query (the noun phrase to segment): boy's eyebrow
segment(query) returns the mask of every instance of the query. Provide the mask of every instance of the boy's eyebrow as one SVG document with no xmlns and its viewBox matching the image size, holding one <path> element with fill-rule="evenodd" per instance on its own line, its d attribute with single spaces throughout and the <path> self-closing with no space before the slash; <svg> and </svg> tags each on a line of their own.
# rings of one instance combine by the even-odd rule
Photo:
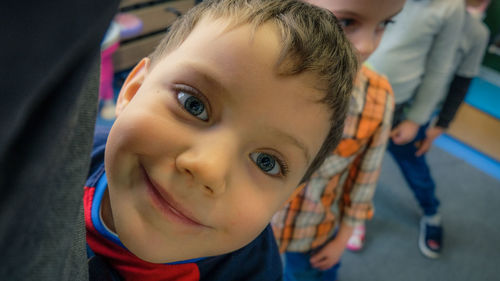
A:
<svg viewBox="0 0 500 281">
<path fill-rule="evenodd" d="M 223 84 L 218 81 L 219 80 L 213 77 L 213 76 L 208 74 L 204 67 L 199 66 L 195 64 L 189 64 L 184 65 L 185 69 L 186 68 L 197 76 L 202 79 L 204 83 L 208 84 L 211 88 L 215 89 L 214 93 L 226 93 L 227 91 Z"/>
<path fill-rule="evenodd" d="M 287 139 L 288 141 L 299 148 L 304 154 L 304 155 L 308 165 L 311 161 L 311 157 L 309 152 L 307 148 L 304 143 L 299 140 L 291 135 L 276 128 L 269 128 L 271 129 L 273 134 L 278 135 L 279 137 Z"/>
<path fill-rule="evenodd" d="M 336 9 L 335 14 L 343 14 L 343 16 L 355 17 L 358 18 L 363 19 L 363 17 L 362 15 L 357 13 L 350 10 L 337 10 Z"/>
</svg>

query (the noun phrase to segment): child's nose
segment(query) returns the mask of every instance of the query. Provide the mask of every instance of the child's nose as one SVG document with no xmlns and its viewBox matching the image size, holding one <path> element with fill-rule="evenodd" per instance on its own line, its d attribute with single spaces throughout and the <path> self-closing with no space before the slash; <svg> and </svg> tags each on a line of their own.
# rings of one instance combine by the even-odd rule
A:
<svg viewBox="0 0 500 281">
<path fill-rule="evenodd" d="M 360 32 L 356 41 L 355 46 L 362 59 L 365 59 L 371 55 L 374 51 L 377 46 L 377 36 L 376 32 L 372 32 L 371 30 L 362 30 L 365 32 Z"/>
<path fill-rule="evenodd" d="M 227 180 L 230 175 L 231 168 L 234 164 L 236 151 L 236 146 L 234 142 L 234 137 L 229 134 L 216 134 L 211 136 L 199 138 L 187 149 L 177 156 L 176 161 L 177 169 L 182 173 L 191 178 L 196 186 L 201 188 L 202 191 L 212 196 L 217 196 L 224 193 L 227 187 Z"/>
<path fill-rule="evenodd" d="M 363 58 L 365 58 L 371 55 L 375 49 L 376 44 L 375 40 L 373 40 L 370 38 L 364 38 L 361 42 L 357 47 L 358 51 Z"/>
</svg>

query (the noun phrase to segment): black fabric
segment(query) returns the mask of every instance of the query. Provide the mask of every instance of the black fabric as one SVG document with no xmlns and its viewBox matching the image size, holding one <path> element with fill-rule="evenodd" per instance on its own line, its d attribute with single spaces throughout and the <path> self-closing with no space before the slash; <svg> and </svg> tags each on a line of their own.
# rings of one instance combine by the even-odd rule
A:
<svg viewBox="0 0 500 281">
<path fill-rule="evenodd" d="M 468 77 L 464 77 L 456 75 L 450 85 L 449 90 L 441 110 L 439 116 L 436 126 L 444 128 L 448 128 L 450 123 L 453 119 L 460 105 L 464 100 L 471 83 L 472 79 Z"/>
<path fill-rule="evenodd" d="M 89 275 L 89 280 L 96 281 L 118 281 L 123 280 L 105 261 L 101 256 L 94 255 L 88 259 Z"/>
<path fill-rule="evenodd" d="M 267 226 L 259 236 L 248 245 L 234 252 L 219 256 L 207 258 L 197 262 L 200 272 L 201 280 L 212 281 L 224 280 L 253 281 L 259 281 L 263 280 L 270 281 L 279 281 L 283 280 L 283 272 L 282 265 L 275 239 L 271 227 Z"/>
<path fill-rule="evenodd" d="M 2 260 L 0 267 L 0 280 L 88 280 L 82 201 L 83 187 L 88 170 L 93 130 L 96 115 L 99 74 L 98 62 L 101 40 L 118 6 L 118 1 L 82 0 L 25 1 L 5 0 L 0 11 L 0 34 L 2 41 L 0 48 L 1 73 L 0 78 L 1 99 L 0 107 L 0 245 Z"/>
</svg>

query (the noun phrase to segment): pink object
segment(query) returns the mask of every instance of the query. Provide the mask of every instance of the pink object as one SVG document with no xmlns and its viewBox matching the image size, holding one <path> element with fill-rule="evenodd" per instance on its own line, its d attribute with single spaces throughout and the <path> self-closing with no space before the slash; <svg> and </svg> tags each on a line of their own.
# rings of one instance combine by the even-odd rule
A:
<svg viewBox="0 0 500 281">
<path fill-rule="evenodd" d="M 101 63 L 100 84 L 99 95 L 101 100 L 112 100 L 114 96 L 114 93 L 112 85 L 113 83 L 114 70 L 113 66 L 112 55 L 119 47 L 119 42 L 117 41 L 101 52 Z"/>
<path fill-rule="evenodd" d="M 120 13 L 115 16 L 114 20 L 120 27 L 120 36 L 122 40 L 128 38 L 133 37 L 141 33 L 143 26 L 143 22 L 136 16 L 132 14 L 128 13 Z"/>
<path fill-rule="evenodd" d="M 113 86 L 113 81 L 114 71 L 112 57 L 113 53 L 118 49 L 120 40 L 132 37 L 140 33 L 142 30 L 143 25 L 141 20 L 133 14 L 123 13 L 119 13 L 112 22 L 101 44 L 101 66 L 100 83 L 99 96 L 102 101 L 108 101 L 113 102 L 114 95 Z"/>
<path fill-rule="evenodd" d="M 112 58 L 112 54 L 117 50 L 119 46 L 120 34 L 120 29 L 118 24 L 113 21 L 107 31 L 103 40 L 101 44 L 101 62 L 100 83 L 99 96 L 102 101 L 109 100 L 113 101 L 114 94 L 112 85 L 114 72 Z"/>
<path fill-rule="evenodd" d="M 359 251 L 363 248 L 365 237 L 366 230 L 364 225 L 359 225 L 354 228 L 354 230 L 352 236 L 350 237 L 346 246 L 346 248 L 350 250 L 351 251 Z"/>
</svg>

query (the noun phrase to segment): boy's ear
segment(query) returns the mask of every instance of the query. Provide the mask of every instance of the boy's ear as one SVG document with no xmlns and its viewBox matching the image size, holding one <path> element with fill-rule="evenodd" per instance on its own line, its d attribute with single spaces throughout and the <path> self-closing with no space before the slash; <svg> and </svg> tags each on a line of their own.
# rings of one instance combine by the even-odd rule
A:
<svg viewBox="0 0 500 281">
<path fill-rule="evenodd" d="M 146 57 L 141 60 L 133 69 L 129 74 L 126 79 L 119 93 L 116 105 L 116 109 L 115 111 L 117 117 L 128 104 L 135 95 L 142 84 L 148 72 L 150 65 L 150 59 Z"/>
</svg>

